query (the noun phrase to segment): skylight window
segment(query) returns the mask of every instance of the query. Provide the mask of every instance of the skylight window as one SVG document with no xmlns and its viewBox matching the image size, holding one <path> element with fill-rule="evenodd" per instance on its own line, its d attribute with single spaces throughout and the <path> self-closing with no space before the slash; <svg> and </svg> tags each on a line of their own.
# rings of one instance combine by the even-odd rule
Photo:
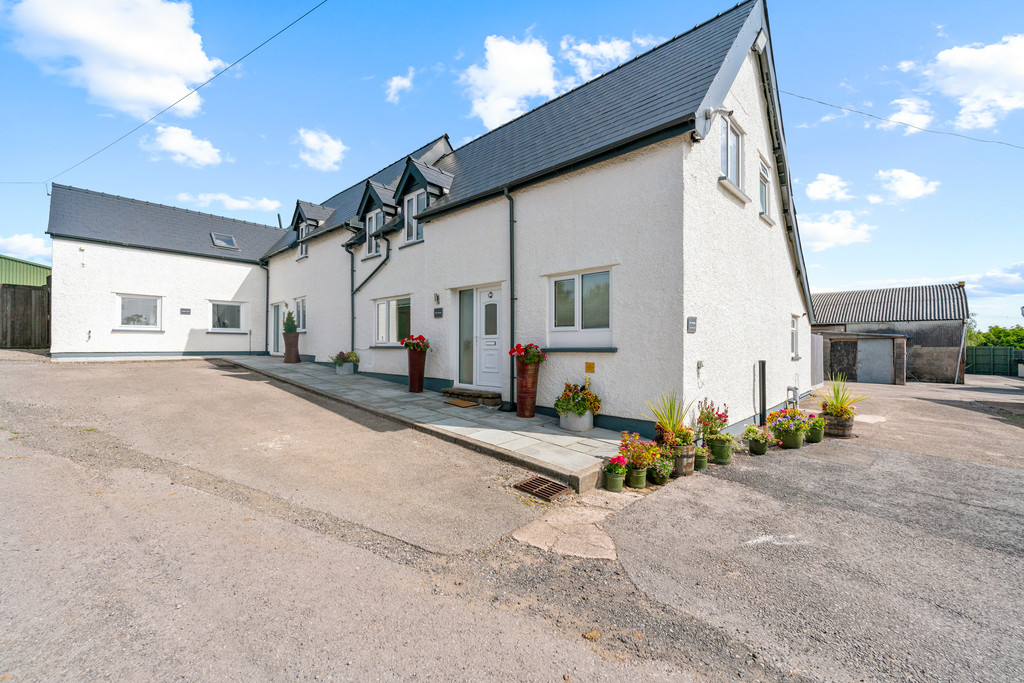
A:
<svg viewBox="0 0 1024 683">
<path fill-rule="evenodd" d="M 229 249 L 238 249 L 235 239 L 232 235 L 217 233 L 211 233 L 212 242 L 215 247 Z"/>
</svg>

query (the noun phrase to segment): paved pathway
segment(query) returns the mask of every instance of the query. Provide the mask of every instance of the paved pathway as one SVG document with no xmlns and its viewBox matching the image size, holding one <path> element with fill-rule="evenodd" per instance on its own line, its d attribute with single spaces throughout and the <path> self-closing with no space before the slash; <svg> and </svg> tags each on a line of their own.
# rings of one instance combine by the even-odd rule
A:
<svg viewBox="0 0 1024 683">
<path fill-rule="evenodd" d="M 462 408 L 447 404 L 441 394 L 429 391 L 411 395 L 403 385 L 359 374 L 337 375 L 333 367 L 311 363 L 285 364 L 280 357 L 257 356 L 225 359 L 231 362 L 285 382 L 364 407 L 484 452 L 513 461 L 522 466 L 562 480 L 578 490 L 586 490 L 596 486 L 599 472 L 606 459 L 616 456 L 619 434 L 602 428 L 579 433 L 560 430 L 557 418 L 540 415 L 526 419 L 485 406 Z"/>
</svg>

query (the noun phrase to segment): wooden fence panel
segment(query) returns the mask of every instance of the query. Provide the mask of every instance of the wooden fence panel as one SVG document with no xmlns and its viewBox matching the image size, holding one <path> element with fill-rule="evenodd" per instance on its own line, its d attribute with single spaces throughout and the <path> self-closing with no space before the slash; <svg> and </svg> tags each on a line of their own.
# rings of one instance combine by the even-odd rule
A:
<svg viewBox="0 0 1024 683">
<path fill-rule="evenodd" d="M 31 348 L 35 349 L 48 348 L 50 343 L 50 291 L 48 287 L 38 287 L 19 285 L 0 285 L 0 348 Z"/>
</svg>

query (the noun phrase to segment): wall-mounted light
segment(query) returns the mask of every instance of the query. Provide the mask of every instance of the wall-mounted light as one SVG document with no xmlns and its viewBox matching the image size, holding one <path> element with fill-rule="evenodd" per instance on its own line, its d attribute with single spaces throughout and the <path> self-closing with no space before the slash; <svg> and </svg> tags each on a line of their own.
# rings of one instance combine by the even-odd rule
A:
<svg viewBox="0 0 1024 683">
<path fill-rule="evenodd" d="M 440 298 L 438 293 L 434 293 L 433 298 L 434 296 L 434 304 L 437 305 L 440 303 Z"/>
<path fill-rule="evenodd" d="M 752 49 L 761 54 L 765 49 L 767 42 L 767 36 L 764 30 L 760 30 L 757 35 L 753 44 Z"/>
</svg>

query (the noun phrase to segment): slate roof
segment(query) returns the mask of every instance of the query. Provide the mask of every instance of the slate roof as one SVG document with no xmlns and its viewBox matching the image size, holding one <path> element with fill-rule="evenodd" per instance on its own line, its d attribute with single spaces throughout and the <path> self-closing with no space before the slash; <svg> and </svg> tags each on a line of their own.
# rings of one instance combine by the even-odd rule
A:
<svg viewBox="0 0 1024 683">
<path fill-rule="evenodd" d="M 426 164 L 413 159 L 412 163 L 423 175 L 427 182 L 445 189 L 450 189 L 453 179 L 452 175 L 443 171 L 432 165 Z"/>
<path fill-rule="evenodd" d="M 812 294 L 812 303 L 816 324 L 833 324 L 878 322 L 965 320 L 969 315 L 968 304 L 965 289 L 957 284 L 936 285 L 818 293 Z"/>
<path fill-rule="evenodd" d="M 441 213 L 457 205 L 498 193 L 503 186 L 522 183 L 650 136 L 692 122 L 750 14 L 757 6 L 756 0 L 748 0 L 689 31 L 467 143 L 433 164 L 455 178 L 448 193 L 422 212 L 424 216 Z"/>
<path fill-rule="evenodd" d="M 333 213 L 333 209 L 309 202 L 299 200 L 297 203 L 303 214 L 308 220 L 324 221 L 328 220 Z"/>
<path fill-rule="evenodd" d="M 57 184 L 52 185 L 47 235 L 61 237 L 230 260 L 256 263 L 269 248 L 281 239 L 285 231 L 269 226 Z M 235 250 L 214 247 L 211 238 L 212 231 L 233 236 L 239 249 Z"/>
</svg>

